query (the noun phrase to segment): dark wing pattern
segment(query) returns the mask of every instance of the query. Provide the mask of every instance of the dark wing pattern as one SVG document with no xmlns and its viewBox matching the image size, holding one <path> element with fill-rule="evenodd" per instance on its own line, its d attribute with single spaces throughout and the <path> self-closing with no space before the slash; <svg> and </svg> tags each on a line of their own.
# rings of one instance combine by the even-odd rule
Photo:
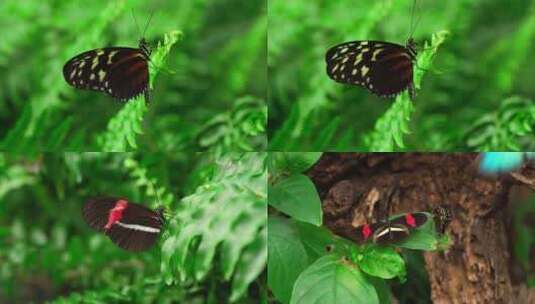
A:
<svg viewBox="0 0 535 304">
<path fill-rule="evenodd" d="M 100 197 L 98 198 L 92 198 L 87 200 L 84 205 L 82 211 L 83 218 L 90 227 L 98 231 L 104 232 L 104 227 L 108 221 L 109 211 L 114 207 L 116 203 L 119 199 L 115 198 L 105 197 Z"/>
<path fill-rule="evenodd" d="M 401 241 L 409 236 L 410 232 L 407 226 L 400 224 L 392 224 L 386 224 L 380 227 L 374 232 L 373 237 L 373 243 L 383 244 L 382 245 Z"/>
<path fill-rule="evenodd" d="M 85 52 L 78 55 L 69 60 L 63 67 L 63 74 L 66 81 L 75 88 L 98 91 L 102 92 L 114 98 L 126 101 L 135 97 L 148 91 L 149 78 L 148 59 L 148 55 L 144 52 L 142 48 L 112 47 L 109 48 L 97 49 Z"/>
<path fill-rule="evenodd" d="M 163 219 L 161 214 L 148 208 L 143 205 L 135 203 L 129 202 L 128 207 L 124 211 L 120 222 L 127 224 L 134 224 L 160 229 L 163 224 Z"/>
<path fill-rule="evenodd" d="M 140 204 L 129 202 L 127 207 L 123 212 L 121 220 L 113 225 L 106 233 L 114 243 L 125 250 L 136 251 L 146 250 L 153 246 L 159 237 L 164 221 L 163 217 L 160 212 L 156 212 Z"/>
<path fill-rule="evenodd" d="M 106 233 L 111 240 L 118 246 L 123 249 L 131 251 L 141 251 L 146 250 L 153 246 L 158 238 L 160 233 L 154 233 L 142 231 L 126 228 L 118 224 L 114 224 Z"/>
<path fill-rule="evenodd" d="M 407 47 L 401 45 L 379 41 L 352 41 L 337 45 L 329 49 L 326 54 L 327 72 L 328 76 L 339 83 L 359 85 L 366 88 L 373 93 L 382 97 L 393 97 L 406 89 L 410 89 L 411 99 L 413 95 L 413 62 L 415 59 L 415 52 L 410 42 Z"/>
<path fill-rule="evenodd" d="M 421 226 L 427 222 L 429 218 L 425 213 L 417 212 L 415 213 L 408 213 L 391 220 L 390 221 L 391 224 L 399 224 L 407 226 L 407 228 L 412 230 Z"/>
</svg>

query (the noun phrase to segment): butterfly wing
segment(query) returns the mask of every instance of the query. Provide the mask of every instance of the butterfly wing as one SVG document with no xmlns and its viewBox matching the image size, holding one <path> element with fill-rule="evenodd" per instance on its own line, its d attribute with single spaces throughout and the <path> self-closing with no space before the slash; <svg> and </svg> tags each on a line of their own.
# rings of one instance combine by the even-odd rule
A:
<svg viewBox="0 0 535 304">
<path fill-rule="evenodd" d="M 148 88 L 149 76 L 147 57 L 140 49 L 123 47 L 111 47 L 109 48 L 97 49 L 85 52 L 78 55 L 69 60 L 63 67 L 63 74 L 66 81 L 75 88 L 98 91 L 102 92 L 117 99 L 124 100 L 128 100 L 137 96 L 145 92 Z"/>
<path fill-rule="evenodd" d="M 390 223 L 390 225 L 386 224 L 380 227 L 374 232 L 373 237 L 373 242 L 379 244 L 383 245 L 398 242 L 408 237 L 410 233 L 409 229 L 404 225 L 398 224 L 394 224 Z"/>
<path fill-rule="evenodd" d="M 141 251 L 146 250 L 153 246 L 159 237 L 163 224 L 164 220 L 161 212 L 154 211 L 140 204 L 129 202 L 127 207 L 124 211 L 121 220 L 113 225 L 106 233 L 114 243 L 125 250 L 134 251 Z"/>
<path fill-rule="evenodd" d="M 373 93 L 382 97 L 391 97 L 400 93 L 411 86 L 413 81 L 413 58 L 405 47 L 401 45 L 386 42 L 376 41 L 352 41 L 337 45 L 328 50 L 326 54 L 327 72 L 328 76 L 339 83 L 359 85 L 366 88 Z"/>
<path fill-rule="evenodd" d="M 108 220 L 109 211 L 114 207 L 119 198 L 103 197 L 99 197 L 97 198 L 91 198 L 86 201 L 82 209 L 82 214 L 84 219 L 89 226 L 95 230 L 103 232 L 106 224 Z"/>
<path fill-rule="evenodd" d="M 524 159 L 524 152 L 486 152 L 482 154 L 479 165 L 479 171 L 484 174 L 494 174 L 501 173 L 513 170 L 521 166 Z"/>
<path fill-rule="evenodd" d="M 427 222 L 429 218 L 425 213 L 420 212 L 417 212 L 413 213 L 407 213 L 401 216 L 394 218 L 390 220 L 390 223 L 394 225 L 404 225 L 410 230 L 417 228 L 421 226 Z"/>
</svg>

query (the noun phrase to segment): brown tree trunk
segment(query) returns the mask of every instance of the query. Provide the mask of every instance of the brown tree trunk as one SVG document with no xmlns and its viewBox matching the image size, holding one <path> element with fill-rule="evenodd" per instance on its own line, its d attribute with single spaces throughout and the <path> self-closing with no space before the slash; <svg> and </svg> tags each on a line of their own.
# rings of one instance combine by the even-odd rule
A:
<svg viewBox="0 0 535 304">
<path fill-rule="evenodd" d="M 512 264 L 507 225 L 507 206 L 512 186 L 516 183 L 528 183 L 520 178 L 481 176 L 477 170 L 477 154 L 473 153 L 326 153 L 314 167 L 307 173 L 314 182 L 320 194 L 324 216 L 324 225 L 336 233 L 353 228 L 371 221 L 377 214 L 381 200 L 387 196 L 395 185 L 399 185 L 399 195 L 393 197 L 390 204 L 392 214 L 407 212 L 428 211 L 439 205 L 447 205 L 452 212 L 452 221 L 446 231 L 454 243 L 446 252 L 428 252 L 424 255 L 429 276 L 433 303 L 534 303 L 535 296 L 532 290 L 527 290 L 522 282 L 514 284 L 510 268 Z"/>
</svg>

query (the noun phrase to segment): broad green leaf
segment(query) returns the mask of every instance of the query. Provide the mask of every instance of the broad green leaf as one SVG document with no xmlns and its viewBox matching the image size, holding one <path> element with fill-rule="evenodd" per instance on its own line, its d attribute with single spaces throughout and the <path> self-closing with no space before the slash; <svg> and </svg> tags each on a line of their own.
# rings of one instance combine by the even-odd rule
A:
<svg viewBox="0 0 535 304">
<path fill-rule="evenodd" d="M 217 173 L 212 180 L 197 188 L 196 192 L 184 198 L 177 213 L 170 221 L 168 231 L 170 236 L 163 242 L 161 269 L 164 275 L 166 283 L 202 281 L 217 265 L 225 280 L 232 280 L 231 298 L 236 299 L 241 297 L 250 283 L 257 277 L 264 256 L 264 265 L 267 258 L 267 241 L 262 241 L 267 223 L 266 210 L 267 205 L 266 184 L 267 175 L 264 164 L 265 153 L 240 153 L 233 157 L 229 156 L 218 159 Z M 241 269 L 247 269 L 249 273 L 243 273 Z"/>
<path fill-rule="evenodd" d="M 384 279 L 391 279 L 395 277 L 405 278 L 406 274 L 405 264 L 403 259 L 392 247 L 374 246 L 368 246 L 362 253 L 357 255 L 357 263 L 361 270 L 372 276 Z"/>
<path fill-rule="evenodd" d="M 332 304 L 363 303 L 372 304 L 379 303 L 378 295 L 374 287 L 361 271 L 354 265 L 336 255 L 328 255 L 319 259 L 305 270 L 298 278 L 296 282 L 292 293 L 291 304 L 327 303 Z"/>
<path fill-rule="evenodd" d="M 322 212 L 320 199 L 314 185 L 306 175 L 296 174 L 282 180 L 276 184 L 268 186 L 268 199 L 271 206 L 288 215 L 298 220 L 310 223 L 317 226 L 321 225 L 322 221 Z"/>
<path fill-rule="evenodd" d="M 289 303 L 294 283 L 299 275 L 309 264 L 309 262 L 306 249 L 300 239 L 299 233 L 291 220 L 274 216 L 270 216 L 268 220 L 268 285 L 277 299 L 283 303 Z"/>
<path fill-rule="evenodd" d="M 318 161 L 322 154 L 322 152 L 269 152 L 270 175 L 279 175 L 283 173 L 301 173 L 305 171 Z"/>
</svg>

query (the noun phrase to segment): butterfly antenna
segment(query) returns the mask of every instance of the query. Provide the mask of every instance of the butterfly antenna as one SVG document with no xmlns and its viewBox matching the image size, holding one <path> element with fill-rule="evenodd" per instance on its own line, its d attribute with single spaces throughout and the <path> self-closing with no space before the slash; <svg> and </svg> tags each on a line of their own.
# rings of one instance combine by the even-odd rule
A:
<svg viewBox="0 0 535 304">
<path fill-rule="evenodd" d="M 407 40 L 411 38 L 413 33 L 414 21 L 414 14 L 416 2 L 416 0 L 413 0 L 413 4 L 411 10 L 411 19 L 409 31 L 409 35 L 407 39 Z"/>
<path fill-rule="evenodd" d="M 154 14 L 154 11 L 152 11 L 150 16 L 146 24 L 142 34 L 141 37 L 144 37 L 147 29 L 148 29 L 148 27 Z"/>
<path fill-rule="evenodd" d="M 131 12 L 131 13 L 135 23 L 138 30 L 138 33 L 141 34 L 141 31 L 138 23 L 136 17 L 135 19 L 135 15 L 132 9 Z"/>
</svg>

